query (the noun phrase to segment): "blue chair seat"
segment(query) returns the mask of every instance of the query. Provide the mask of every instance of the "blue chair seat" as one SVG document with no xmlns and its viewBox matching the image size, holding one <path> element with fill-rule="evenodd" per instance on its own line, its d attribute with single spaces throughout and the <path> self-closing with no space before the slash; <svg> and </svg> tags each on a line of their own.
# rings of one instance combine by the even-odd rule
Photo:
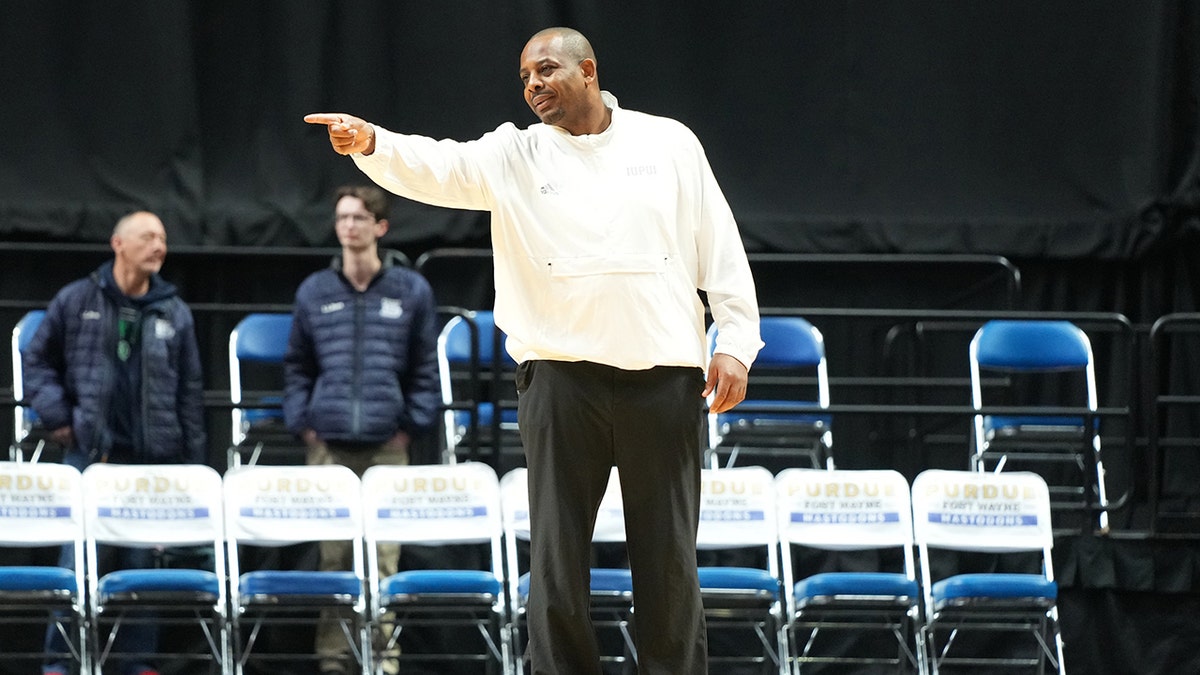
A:
<svg viewBox="0 0 1200 675">
<path fill-rule="evenodd" d="M 0 567 L 0 591 L 63 591 L 74 593 L 77 589 L 75 574 L 72 570 L 56 567 L 22 566 Z"/>
<path fill-rule="evenodd" d="M 243 411 L 245 421 L 250 425 L 262 424 L 269 422 L 277 422 L 283 420 L 283 413 L 281 409 L 273 408 L 250 408 Z M 282 404 L 282 397 L 269 396 L 261 398 L 261 403 L 266 404 Z"/>
<path fill-rule="evenodd" d="M 1085 427 L 1084 417 L 1078 416 L 989 416 L 984 417 L 984 431 L 994 431 L 1001 433 L 1006 430 L 1013 431 L 1029 428 L 1048 431 L 1058 430 L 1063 431 L 1081 432 Z M 1092 422 L 1098 427 L 1100 418 L 1096 417 Z"/>
<path fill-rule="evenodd" d="M 481 429 L 486 429 L 494 423 L 494 404 L 490 402 L 481 402 L 478 406 L 478 424 Z M 517 410 L 512 408 L 503 408 L 501 414 L 500 423 L 506 425 L 517 425 Z M 468 428 L 471 422 L 471 413 L 467 410 L 457 410 L 455 414 L 455 422 L 459 427 Z"/>
<path fill-rule="evenodd" d="M 768 428 L 790 426 L 806 426 L 828 428 L 832 427 L 832 416 L 818 412 L 821 408 L 817 402 L 771 400 L 744 400 L 735 410 L 717 415 L 718 425 L 734 430 L 741 428 L 762 426 Z M 814 412 L 806 412 L 803 408 L 812 408 Z M 755 408 L 762 412 L 752 412 Z"/>
<path fill-rule="evenodd" d="M 214 573 L 202 570 L 180 569 L 131 569 L 112 572 L 99 580 L 97 587 L 99 594 L 104 597 L 128 593 L 167 592 L 189 592 L 216 595 L 220 593 L 221 580 Z"/>
<path fill-rule="evenodd" d="M 1057 596 L 1057 584 L 1041 575 L 1031 574 L 963 574 L 946 578 L 931 585 L 931 595 L 935 604 L 952 603 L 959 601 L 979 599 L 1021 599 L 1030 598 L 1053 601 Z"/>
<path fill-rule="evenodd" d="M 385 599 L 391 596 L 425 594 L 480 594 L 499 595 L 501 591 L 501 584 L 492 573 L 474 570 L 415 570 L 402 572 L 388 577 L 380 583 L 380 593 Z"/>
<path fill-rule="evenodd" d="M 716 590 L 733 590 L 763 592 L 769 594 L 773 599 L 778 597 L 779 591 L 779 584 L 777 578 L 764 569 L 733 567 L 699 567 L 698 574 L 702 592 L 708 592 Z"/>
<path fill-rule="evenodd" d="M 818 598 L 828 598 L 837 596 L 914 598 L 918 597 L 919 589 L 916 581 L 908 578 L 904 574 L 875 572 L 833 572 L 816 574 L 796 583 L 793 590 L 795 599 L 802 604 L 807 601 Z"/>
<path fill-rule="evenodd" d="M 358 597 L 361 593 L 361 584 L 354 572 L 337 572 L 278 570 L 262 570 L 243 574 L 239 579 L 239 592 L 245 596 L 285 596 L 289 595 L 310 596 L 343 596 Z"/>
<path fill-rule="evenodd" d="M 632 593 L 633 587 L 630 569 L 618 568 L 592 568 L 590 576 L 591 580 L 590 587 L 592 593 Z"/>
<path fill-rule="evenodd" d="M 632 577 L 629 569 L 621 568 L 591 568 L 591 581 L 590 588 L 592 593 L 609 594 L 615 593 L 624 594 L 632 593 Z M 522 597 L 527 597 L 529 592 L 530 578 L 529 573 L 524 573 L 518 581 L 518 594 Z"/>
</svg>

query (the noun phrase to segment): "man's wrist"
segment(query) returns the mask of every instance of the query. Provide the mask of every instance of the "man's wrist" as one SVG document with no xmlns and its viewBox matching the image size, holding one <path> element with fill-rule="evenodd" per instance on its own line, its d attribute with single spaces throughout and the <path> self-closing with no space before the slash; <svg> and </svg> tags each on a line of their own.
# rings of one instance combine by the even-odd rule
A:
<svg viewBox="0 0 1200 675">
<path fill-rule="evenodd" d="M 361 154 L 368 157 L 374 153 L 376 146 L 377 133 L 373 125 L 367 123 L 366 127 L 369 131 L 369 138 L 367 147 Z"/>
</svg>

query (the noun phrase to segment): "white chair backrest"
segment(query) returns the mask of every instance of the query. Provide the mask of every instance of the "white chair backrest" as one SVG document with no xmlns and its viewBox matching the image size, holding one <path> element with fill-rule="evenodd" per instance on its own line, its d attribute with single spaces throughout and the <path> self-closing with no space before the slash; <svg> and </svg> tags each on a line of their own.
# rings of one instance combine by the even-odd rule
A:
<svg viewBox="0 0 1200 675">
<path fill-rule="evenodd" d="M 275 466 L 257 465 L 230 469 L 224 477 L 224 489 L 227 521 L 226 533 L 231 540 L 263 546 L 277 546 L 312 541 L 356 540 L 362 536 L 363 526 L 360 480 L 348 467 L 338 465 L 302 466 Z"/>
<path fill-rule="evenodd" d="M 86 528 L 89 541 L 135 546 L 210 544 L 223 539 L 223 506 L 220 474 L 206 465 L 122 465 L 98 463 L 87 467 L 83 473 L 83 491 L 87 517 Z"/>
<path fill-rule="evenodd" d="M 609 481 L 598 511 L 592 538 L 593 542 L 609 543 L 614 542 L 626 542 L 626 537 L 623 502 L 618 470 L 614 466 L 610 471 Z"/>
<path fill-rule="evenodd" d="M 834 550 L 848 550 L 902 546 L 912 547 L 913 533 L 909 486 L 904 476 L 893 470 L 841 470 L 785 469 L 776 478 L 776 493 L 779 529 L 781 541 Z"/>
<path fill-rule="evenodd" d="M 504 529 L 506 533 L 519 539 L 528 540 L 530 535 L 527 471 L 525 468 L 515 468 L 506 473 L 501 480 L 501 493 L 504 515 Z M 598 511 L 593 537 L 594 542 L 605 543 L 626 542 L 623 502 L 617 469 L 611 468 L 608 485 Z"/>
<path fill-rule="evenodd" d="M 527 469 L 519 467 L 509 470 L 500 480 L 500 486 L 504 532 L 511 539 L 518 539 L 528 541 L 530 537 L 530 521 L 527 476 Z"/>
<path fill-rule="evenodd" d="M 68 465 L 53 463 L 0 462 L 0 546 L 53 545 L 81 541 L 83 536 L 84 518 L 82 478 L 79 471 Z"/>
<path fill-rule="evenodd" d="M 530 541 L 530 512 L 527 469 L 519 467 L 509 470 L 500 480 L 500 489 L 503 523 L 505 564 L 508 576 L 509 598 L 513 611 L 518 611 L 520 594 L 518 590 L 520 570 L 517 541 Z M 593 542 L 625 542 L 623 503 L 616 467 L 611 470 L 607 488 L 598 512 Z"/>
<path fill-rule="evenodd" d="M 743 547 L 773 545 L 777 540 L 774 485 L 774 478 L 768 469 L 756 466 L 701 470 L 701 497 L 697 546 L 702 549 Z"/>
<path fill-rule="evenodd" d="M 494 470 L 488 465 L 476 461 L 452 465 L 391 466 L 380 465 L 369 468 L 363 475 L 362 484 L 365 526 L 368 537 L 376 541 L 413 542 L 436 545 L 458 542 L 485 542 L 497 538 L 502 526 L 501 521 L 499 483 Z"/>
<path fill-rule="evenodd" d="M 1032 472 L 987 472 L 927 470 L 915 477 L 912 490 L 915 538 L 918 544 L 960 550 L 999 552 L 1042 550 L 1048 553 L 1053 543 L 1049 495 L 1046 483 L 1042 477 Z"/>
</svg>

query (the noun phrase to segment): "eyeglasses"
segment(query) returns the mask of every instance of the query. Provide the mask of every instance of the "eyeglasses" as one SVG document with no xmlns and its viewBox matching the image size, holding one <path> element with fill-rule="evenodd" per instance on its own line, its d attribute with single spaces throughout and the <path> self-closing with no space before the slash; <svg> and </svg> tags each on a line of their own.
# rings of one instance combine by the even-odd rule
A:
<svg viewBox="0 0 1200 675">
<path fill-rule="evenodd" d="M 372 222 L 376 221 L 375 217 L 369 214 L 357 213 L 347 213 L 343 214 L 335 214 L 335 223 L 339 223 L 345 220 L 349 220 L 357 224 Z"/>
</svg>

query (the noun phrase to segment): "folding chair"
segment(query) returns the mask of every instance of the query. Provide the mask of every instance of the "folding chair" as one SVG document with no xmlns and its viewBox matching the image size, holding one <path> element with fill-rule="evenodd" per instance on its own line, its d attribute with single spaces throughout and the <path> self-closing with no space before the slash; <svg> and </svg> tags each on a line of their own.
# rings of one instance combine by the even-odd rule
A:
<svg viewBox="0 0 1200 675">
<path fill-rule="evenodd" d="M 33 461 L 40 459 L 40 453 L 44 443 L 44 438 L 36 438 L 35 428 L 39 419 L 34 409 L 20 404 L 25 398 L 22 355 L 30 343 L 45 315 L 45 310 L 30 310 L 14 326 L 11 337 L 11 358 L 13 378 L 12 389 L 14 399 L 17 403 L 13 410 L 13 443 L 10 449 L 10 460 L 17 461 L 24 459 L 25 447 L 28 441 L 38 441 Z"/>
<path fill-rule="evenodd" d="M 783 673 L 786 652 L 780 591 L 779 561 L 773 474 L 763 467 L 750 466 L 724 469 L 702 469 L 701 497 L 697 546 L 701 551 L 758 562 L 759 566 L 703 565 L 698 568 L 702 597 L 709 633 L 709 664 L 755 664 L 764 673 Z M 749 654 L 742 648 L 748 643 L 755 647 Z M 739 647 L 731 650 L 719 649 L 718 645 Z"/>
<path fill-rule="evenodd" d="M 886 668 L 896 672 L 925 672 L 924 650 L 919 646 L 920 592 L 916 579 L 909 485 L 903 475 L 891 470 L 834 470 L 788 469 L 775 478 L 784 586 L 787 592 L 788 661 L 795 672 L 802 672 L 807 665 L 834 664 L 842 668 L 871 666 L 874 672 Z"/>
<path fill-rule="evenodd" d="M 926 470 L 917 476 L 912 485 L 914 533 L 919 555 L 926 616 L 922 631 L 933 674 L 945 666 L 965 666 L 974 670 L 1023 667 L 1042 673 L 1049 669 L 1065 674 L 1051 549 L 1053 545 L 1049 493 L 1044 479 L 1031 472 L 984 473 L 967 471 Z M 945 555 L 948 551 L 988 552 L 986 571 L 965 570 L 967 558 L 946 562 Z M 1024 634 L 1024 641 L 1012 638 Z"/>
<path fill-rule="evenodd" d="M 728 454 L 727 467 L 733 467 L 740 455 L 751 455 L 764 459 L 783 460 L 784 468 L 791 466 L 796 455 L 804 456 L 813 468 L 832 468 L 832 415 L 820 411 L 830 404 L 828 373 L 823 338 L 820 331 L 803 318 L 792 316 L 763 316 L 760 321 L 760 333 L 765 345 L 756 357 L 750 378 L 748 398 L 731 411 L 708 415 L 709 444 L 706 460 L 707 467 L 718 468 L 720 454 Z M 715 324 L 707 331 L 710 355 L 716 346 L 718 336 Z"/>
<path fill-rule="evenodd" d="M 400 652 L 398 660 L 431 663 L 465 661 L 485 664 L 487 672 L 509 673 L 512 661 L 508 642 L 503 568 L 502 531 L 499 485 L 494 469 L 483 463 L 469 462 L 453 465 L 403 466 L 373 466 L 364 473 L 362 483 L 366 552 L 373 627 L 384 648 L 375 658 L 381 666 L 384 654 L 394 653 L 402 631 L 411 627 L 470 627 L 482 638 L 478 643 L 463 636 L 457 650 L 440 654 Z M 381 580 L 378 573 L 378 541 L 438 547 L 447 565 L 456 559 L 453 545 L 483 544 L 487 549 L 487 569 L 427 569 L 403 571 Z M 445 642 L 460 642 L 455 633 Z"/>
<path fill-rule="evenodd" d="M 351 469 L 340 465 L 255 465 L 229 469 L 224 479 L 234 664 L 239 675 L 249 662 L 272 664 L 274 673 L 289 670 L 281 664 L 318 661 L 311 648 L 301 653 L 255 650 L 263 627 L 316 626 L 318 609 L 335 616 L 347 643 L 347 672 L 371 674 L 371 650 L 366 601 L 361 482 Z M 247 546 L 270 547 L 317 541 L 351 541 L 353 570 L 343 571 L 262 570 L 240 571 L 241 555 Z"/>
<path fill-rule="evenodd" d="M 521 637 L 529 594 L 530 574 L 524 570 L 519 542 L 530 540 L 530 527 L 527 472 L 525 468 L 514 468 L 501 478 L 501 497 L 504 527 L 504 542 L 510 607 L 508 618 L 516 672 L 521 672 L 525 664 L 524 647 Z M 622 653 L 601 655 L 601 661 L 635 667 L 638 659 L 631 629 L 633 595 L 632 578 L 629 568 L 594 568 L 590 571 L 591 620 L 598 631 L 614 631 L 619 638 Z M 625 542 L 624 512 L 618 473 L 613 467 L 607 489 L 598 511 L 593 538 L 593 544 L 619 544 Z"/>
<path fill-rule="evenodd" d="M 1029 387 L 1049 398 L 1056 389 L 1067 404 L 1088 412 L 1075 415 L 992 415 L 980 413 L 974 416 L 974 441 L 971 467 L 984 472 L 1003 466 L 1011 470 L 1034 470 L 1047 480 L 1054 498 L 1052 506 L 1063 524 L 1063 512 L 1099 510 L 1098 525 L 1102 532 L 1108 529 L 1107 499 L 1098 418 L 1094 416 L 1098 406 L 1094 359 L 1089 339 L 1083 331 L 1068 321 L 1007 320 L 986 322 L 974 335 L 969 350 L 973 407 L 978 410 L 985 408 L 983 375 L 988 372 L 999 372 L 1018 379 L 1005 389 L 1010 398 L 1033 398 L 1028 392 L 1022 397 L 1021 384 Z M 1043 400 L 1032 405 L 1047 405 Z"/>
<path fill-rule="evenodd" d="M 134 662 L 150 661 L 167 657 L 174 660 L 209 661 L 208 672 L 229 673 L 229 662 L 221 476 L 205 465 L 120 465 L 97 462 L 83 471 L 83 489 L 86 518 L 85 535 L 91 633 L 95 665 L 98 673 L 110 659 Z M 151 638 L 143 645 L 128 644 L 135 634 L 159 631 L 165 626 L 192 626 L 208 648 L 199 654 L 189 646 L 174 650 L 151 646 L 158 640 Z M 101 545 L 140 550 L 153 568 L 120 569 L 102 575 Z M 212 566 L 208 569 L 164 569 L 162 558 L 168 547 L 203 547 L 202 559 Z"/>
<path fill-rule="evenodd" d="M 472 448 L 493 447 L 496 468 L 502 466 L 501 458 L 506 449 L 519 452 L 521 447 L 517 426 L 516 393 L 512 378 L 516 363 L 503 348 L 504 335 L 496 330 L 491 311 L 474 311 L 462 316 L 453 316 L 443 328 L 438 340 L 438 360 L 444 411 L 445 445 L 443 463 L 455 463 L 464 452 L 471 456 Z"/>
<path fill-rule="evenodd" d="M 84 522 L 82 479 L 79 471 L 68 465 L 52 463 L 0 462 L 0 546 L 8 548 L 73 547 L 74 570 L 55 566 L 19 565 L 0 567 L 0 623 L 7 625 L 6 640 L 14 640 L 17 624 L 36 629 L 37 650 L 21 651 L 11 643 L 3 651 L 3 660 L 27 665 L 31 671 L 44 660 L 71 662 L 74 671 L 85 675 L 91 672 L 85 601 Z M 47 624 L 52 626 L 67 647 L 62 653 L 47 653 L 41 648 Z"/>
<path fill-rule="evenodd" d="M 288 343 L 293 317 L 286 313 L 252 313 L 244 317 L 230 334 L 228 349 L 231 411 L 231 445 L 228 450 L 227 467 L 240 466 L 246 449 L 251 448 L 250 464 L 256 464 L 267 446 L 284 446 L 290 449 L 298 448 L 295 437 L 284 427 L 282 408 L 282 366 Z M 249 380 L 265 383 L 272 388 L 251 392 L 243 389 Z M 244 402 L 266 407 L 247 408 L 242 406 Z"/>
</svg>

